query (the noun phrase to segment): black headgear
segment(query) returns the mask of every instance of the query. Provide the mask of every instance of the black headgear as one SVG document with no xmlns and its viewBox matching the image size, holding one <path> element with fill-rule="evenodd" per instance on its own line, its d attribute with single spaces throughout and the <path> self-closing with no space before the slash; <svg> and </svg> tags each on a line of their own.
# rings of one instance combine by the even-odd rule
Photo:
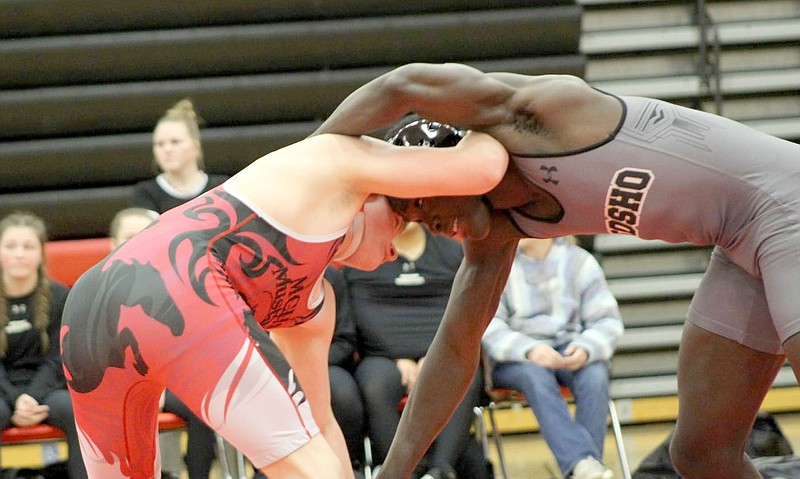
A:
<svg viewBox="0 0 800 479">
<path fill-rule="evenodd" d="M 403 126 L 394 134 L 386 140 L 394 145 L 403 146 L 415 146 L 448 147 L 455 146 L 462 139 L 464 135 L 463 131 L 449 125 L 422 119 L 417 119 Z"/>
</svg>

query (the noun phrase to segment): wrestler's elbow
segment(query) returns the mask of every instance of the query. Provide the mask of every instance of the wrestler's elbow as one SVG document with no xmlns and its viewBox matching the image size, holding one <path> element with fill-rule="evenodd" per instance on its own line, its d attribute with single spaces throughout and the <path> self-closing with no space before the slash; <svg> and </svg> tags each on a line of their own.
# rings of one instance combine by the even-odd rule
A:
<svg viewBox="0 0 800 479">
<path fill-rule="evenodd" d="M 472 194 L 483 194 L 491 190 L 499 184 L 506 172 L 509 160 L 507 151 L 501 143 L 486 133 L 471 131 L 462 143 L 467 150 L 468 159 L 476 173 L 476 177 L 473 184 L 476 191 Z"/>
<path fill-rule="evenodd" d="M 383 75 L 378 79 L 379 87 L 382 93 L 392 99 L 409 101 L 414 98 L 411 93 L 422 81 L 421 73 L 425 68 L 423 64 L 414 63 L 400 66 Z"/>
<path fill-rule="evenodd" d="M 403 65 L 385 74 L 381 78 L 382 82 L 381 87 L 382 91 L 398 101 L 410 105 L 410 111 L 414 111 L 418 107 L 424 107 L 424 104 L 416 105 L 414 104 L 425 102 L 431 94 L 434 98 L 439 95 L 443 95 L 464 76 L 467 66 L 456 64 L 435 64 L 418 62 Z"/>
</svg>

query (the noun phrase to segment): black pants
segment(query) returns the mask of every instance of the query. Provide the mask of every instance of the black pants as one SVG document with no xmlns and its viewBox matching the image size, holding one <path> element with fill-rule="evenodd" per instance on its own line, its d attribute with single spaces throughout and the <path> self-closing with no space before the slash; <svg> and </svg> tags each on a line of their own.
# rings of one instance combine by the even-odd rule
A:
<svg viewBox="0 0 800 479">
<path fill-rule="evenodd" d="M 354 469 L 359 469 L 364 462 L 363 441 L 365 434 L 365 413 L 362 397 L 355 379 L 349 371 L 339 366 L 331 365 L 329 369 L 331 392 L 331 401 L 333 413 L 342 430 L 348 450 Z"/>
<path fill-rule="evenodd" d="M 384 461 L 399 423 L 400 413 L 397 409 L 398 403 L 406 393 L 394 360 L 376 356 L 363 357 L 356 370 L 355 377 L 363 396 L 368 420 L 369 435 L 372 442 L 375 464 L 380 464 Z M 472 463 L 484 463 L 481 448 L 470 447 L 470 430 L 473 420 L 473 408 L 480 404 L 483 393 L 481 375 L 477 373 L 470 387 L 449 421 L 431 446 L 426 459 L 428 469 L 436 467 L 447 470 L 455 470 L 463 452 L 478 453 L 481 458 L 467 458 Z"/>
</svg>

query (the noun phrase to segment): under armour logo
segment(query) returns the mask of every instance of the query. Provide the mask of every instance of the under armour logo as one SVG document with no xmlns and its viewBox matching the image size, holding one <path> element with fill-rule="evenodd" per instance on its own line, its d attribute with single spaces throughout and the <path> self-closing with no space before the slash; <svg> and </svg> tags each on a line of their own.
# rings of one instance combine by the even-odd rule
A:
<svg viewBox="0 0 800 479">
<path fill-rule="evenodd" d="M 540 170 L 546 173 L 542 180 L 546 183 L 553 183 L 554 185 L 558 185 L 559 181 L 553 177 L 554 173 L 558 171 L 555 166 L 550 166 L 540 165 Z"/>
</svg>

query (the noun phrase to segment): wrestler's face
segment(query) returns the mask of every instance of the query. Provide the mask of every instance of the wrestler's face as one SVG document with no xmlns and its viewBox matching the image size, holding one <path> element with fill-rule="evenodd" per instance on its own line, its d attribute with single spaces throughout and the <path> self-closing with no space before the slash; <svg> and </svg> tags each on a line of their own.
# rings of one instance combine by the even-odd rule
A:
<svg viewBox="0 0 800 479">
<path fill-rule="evenodd" d="M 343 262 L 347 265 L 361 270 L 372 271 L 385 262 L 392 261 L 397 258 L 397 253 L 392 241 L 405 228 L 405 222 L 401 216 L 392 210 L 384 196 L 371 195 L 364 204 L 364 230 L 362 242 L 353 254 Z"/>
<path fill-rule="evenodd" d="M 449 236 L 455 239 L 482 239 L 488 235 L 491 224 L 491 216 L 488 208 L 480 198 L 475 196 L 467 197 L 435 197 L 406 200 L 392 200 L 397 212 L 407 221 L 414 221 L 426 224 L 432 232 Z"/>
</svg>

